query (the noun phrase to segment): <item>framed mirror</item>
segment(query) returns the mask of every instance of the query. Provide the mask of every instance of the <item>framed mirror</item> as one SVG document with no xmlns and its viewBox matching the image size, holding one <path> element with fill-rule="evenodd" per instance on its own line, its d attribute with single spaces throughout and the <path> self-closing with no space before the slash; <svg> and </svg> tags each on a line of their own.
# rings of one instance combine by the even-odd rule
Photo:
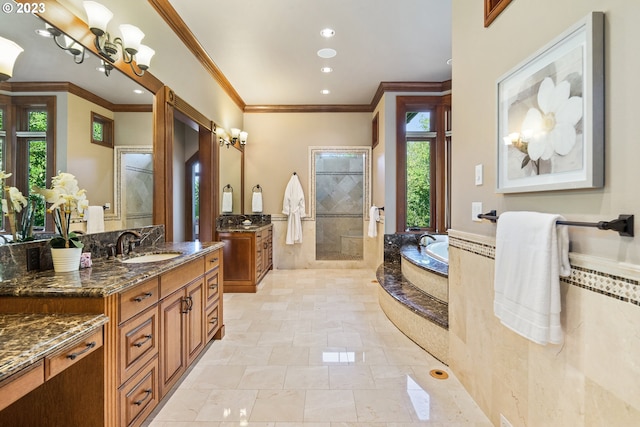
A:
<svg viewBox="0 0 640 427">
<path fill-rule="evenodd" d="M 243 179 L 243 172 L 244 152 L 242 149 L 231 146 L 220 148 L 220 168 L 219 172 L 220 194 L 221 199 L 220 204 L 220 214 L 244 214 Z"/>
<path fill-rule="evenodd" d="M 54 110 L 55 114 L 53 138 L 55 165 L 45 173 L 48 180 L 59 171 L 69 172 L 77 177 L 80 187 L 86 189 L 90 205 L 111 205 L 112 209 L 105 211 L 105 229 L 120 229 L 125 224 L 118 222 L 125 216 L 118 210 L 123 206 L 121 188 L 118 184 L 123 181 L 116 171 L 115 150 L 118 146 L 143 145 L 149 148 L 153 143 L 153 117 L 154 93 L 146 89 L 117 69 L 112 70 L 109 76 L 98 70 L 102 61 L 94 54 L 86 50 L 82 62 L 78 65 L 75 58 L 57 46 L 53 39 L 40 36 L 37 32 L 45 29 L 45 21 L 31 14 L 14 15 L 9 19 L 2 19 L 0 35 L 17 43 L 25 50 L 17 59 L 12 78 L 0 85 L 0 94 L 13 99 L 46 95 L 55 97 Z M 92 143 L 91 112 L 113 121 L 113 148 Z M 16 144 L 7 135 L 1 152 L 8 156 L 3 162 L 3 168 L 10 172 L 25 166 L 17 164 L 18 160 L 14 155 L 11 144 Z M 145 201 L 153 204 L 152 191 Z"/>
</svg>

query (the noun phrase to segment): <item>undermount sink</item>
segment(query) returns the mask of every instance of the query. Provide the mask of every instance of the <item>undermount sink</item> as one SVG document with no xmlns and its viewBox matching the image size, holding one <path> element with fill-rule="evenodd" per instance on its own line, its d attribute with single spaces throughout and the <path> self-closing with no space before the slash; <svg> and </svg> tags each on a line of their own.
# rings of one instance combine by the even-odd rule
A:
<svg viewBox="0 0 640 427">
<path fill-rule="evenodd" d="M 182 253 L 176 252 L 169 253 L 156 253 L 146 254 L 138 256 L 133 256 L 133 257 L 121 260 L 122 263 L 145 263 L 163 261 L 175 258 L 182 255 Z"/>
</svg>

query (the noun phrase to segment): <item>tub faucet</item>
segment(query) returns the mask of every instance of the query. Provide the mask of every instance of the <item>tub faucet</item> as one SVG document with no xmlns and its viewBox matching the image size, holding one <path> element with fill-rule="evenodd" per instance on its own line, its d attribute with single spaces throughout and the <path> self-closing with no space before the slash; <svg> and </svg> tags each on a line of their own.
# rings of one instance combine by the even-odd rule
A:
<svg viewBox="0 0 640 427">
<path fill-rule="evenodd" d="M 127 230 L 122 232 L 117 239 L 116 244 L 116 255 L 125 255 L 131 252 L 135 246 L 140 244 L 141 240 L 141 235 L 137 231 L 131 230 Z M 125 236 L 131 236 L 135 237 L 128 242 L 128 249 L 126 253 L 125 252 L 124 244 L 125 244 Z"/>
<path fill-rule="evenodd" d="M 425 237 L 428 238 L 432 239 L 433 241 L 437 241 L 437 239 L 432 235 L 428 233 L 422 233 L 418 239 L 418 245 L 421 246 L 428 246 L 423 244 L 422 243 L 422 242 Z"/>
</svg>

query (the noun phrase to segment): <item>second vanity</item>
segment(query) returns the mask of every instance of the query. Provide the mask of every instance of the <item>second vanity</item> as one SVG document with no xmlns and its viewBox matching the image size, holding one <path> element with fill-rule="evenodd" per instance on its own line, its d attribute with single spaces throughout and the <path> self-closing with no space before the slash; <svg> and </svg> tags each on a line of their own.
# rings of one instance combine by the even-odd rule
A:
<svg viewBox="0 0 640 427">
<path fill-rule="evenodd" d="M 260 282 L 273 266 L 273 225 L 269 223 L 254 223 L 246 227 L 241 224 L 234 224 L 218 227 L 217 231 L 218 239 L 225 243 L 224 250 L 224 274 L 225 292 L 255 293 Z"/>
<path fill-rule="evenodd" d="M 32 314 L 47 315 L 100 316 L 103 321 L 99 352 L 60 374 L 54 380 L 46 382 L 0 412 L 0 425 L 43 426 L 43 415 L 56 413 L 56 425 L 75 426 L 114 426 L 125 427 L 141 425 L 158 403 L 179 380 L 210 340 L 224 337 L 222 294 L 223 243 L 159 243 L 153 249 L 154 254 L 180 254 L 172 258 L 154 262 L 126 263 L 120 259 L 96 260 L 91 268 L 69 273 L 56 274 L 50 270 L 27 274 L 0 282 L 0 316 Z M 0 377 L 0 384 L 20 375 L 39 361 L 27 357 L 17 372 L 7 372 L 7 378 Z M 73 400 L 90 395 L 89 405 L 74 405 Z M 18 352 L 10 357 L 17 361 L 22 355 Z"/>
</svg>

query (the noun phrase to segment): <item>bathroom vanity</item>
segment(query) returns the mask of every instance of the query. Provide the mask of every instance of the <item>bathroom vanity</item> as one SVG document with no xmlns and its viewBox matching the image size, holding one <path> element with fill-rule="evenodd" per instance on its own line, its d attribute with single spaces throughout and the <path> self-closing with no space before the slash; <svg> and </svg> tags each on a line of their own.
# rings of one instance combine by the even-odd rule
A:
<svg viewBox="0 0 640 427">
<path fill-rule="evenodd" d="M 80 426 L 139 426 L 180 378 L 210 340 L 223 338 L 223 243 L 180 243 L 159 243 L 137 261 L 135 255 L 122 259 L 97 259 L 90 268 L 68 273 L 56 274 L 50 270 L 16 276 L 0 282 L 0 320 L 20 322 L 20 316 L 41 316 L 41 327 L 47 329 L 52 321 L 46 316 L 68 316 L 70 329 L 75 322 L 92 320 L 97 326 L 88 329 L 78 339 L 89 339 L 88 343 L 65 341 L 71 348 L 52 349 L 53 355 L 61 355 L 64 362 L 74 361 L 67 356 L 78 345 L 87 347 L 85 361 L 78 358 L 77 369 L 71 366 L 51 380 L 39 385 L 41 369 L 46 380 L 49 371 L 47 355 L 27 358 L 18 369 L 0 373 L 0 386 L 10 386 L 13 379 L 31 378 L 24 387 L 18 387 L 21 393 L 31 387 L 32 391 L 0 411 L 0 425 L 42 426 L 55 414 L 51 425 Z M 3 354 L 6 347 L 0 348 L 0 359 L 3 363 L 21 351 Z"/>
<path fill-rule="evenodd" d="M 257 286 L 267 273 L 273 266 L 273 225 L 269 223 L 264 225 L 254 225 L 248 226 L 234 225 L 218 228 L 218 240 L 224 242 L 224 274 L 225 292 L 234 292 L 255 293 Z"/>
</svg>

